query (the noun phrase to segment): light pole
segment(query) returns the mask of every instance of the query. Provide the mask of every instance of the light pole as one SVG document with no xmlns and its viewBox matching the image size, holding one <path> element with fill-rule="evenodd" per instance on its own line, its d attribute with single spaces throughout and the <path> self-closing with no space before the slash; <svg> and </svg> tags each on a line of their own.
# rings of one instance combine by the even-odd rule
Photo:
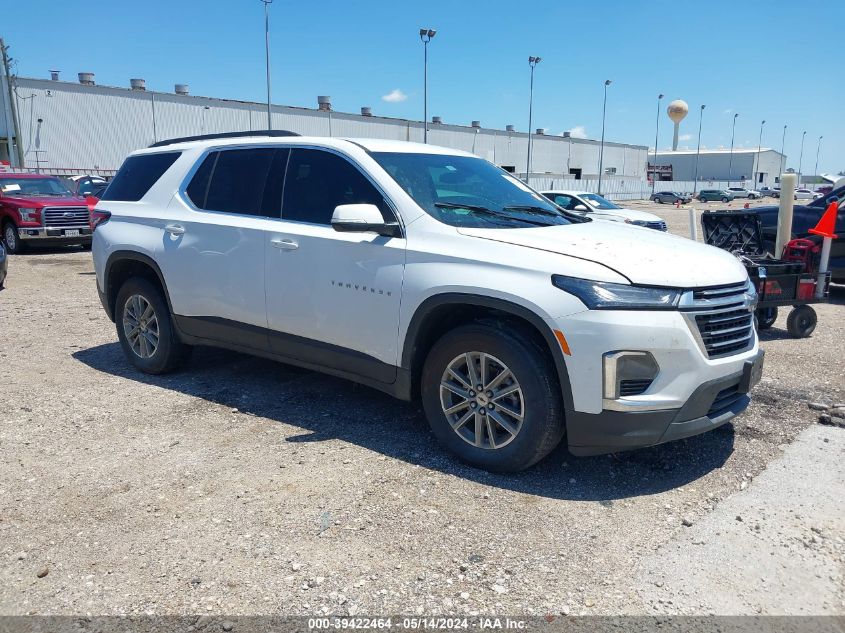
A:
<svg viewBox="0 0 845 633">
<path fill-rule="evenodd" d="M 755 188 L 758 183 L 758 179 L 762 183 L 762 172 L 760 168 L 760 157 L 763 128 L 766 122 L 764 119 L 761 123 L 760 132 L 758 142 L 757 161 L 757 173 L 759 174 L 759 178 L 755 180 Z"/>
<path fill-rule="evenodd" d="M 271 85 L 270 62 L 269 18 L 269 6 L 274 0 L 260 0 L 264 3 L 265 23 L 265 45 L 266 67 L 267 106 L 267 127 L 268 131 L 272 129 L 271 112 Z"/>
<path fill-rule="evenodd" d="M 781 156 L 780 175 L 784 174 L 783 173 L 784 167 L 784 161 L 785 157 L 784 153 L 785 147 L 785 136 L 788 125 L 784 125 L 783 132 L 782 143 Z"/>
<path fill-rule="evenodd" d="M 531 56 L 528 59 L 530 70 L 530 85 L 529 108 L 528 137 L 528 146 L 527 159 L 526 176 L 525 181 L 528 182 L 531 170 L 532 146 L 532 125 L 533 103 L 533 94 L 534 70 L 537 64 L 541 61 L 541 57 Z"/>
<path fill-rule="evenodd" d="M 659 125 L 661 106 L 661 101 L 664 96 L 662 93 L 658 95 L 657 109 L 656 126 L 655 141 L 654 164 L 652 172 L 652 197 L 655 192 L 656 180 L 657 158 L 658 145 Z"/>
<path fill-rule="evenodd" d="M 706 106 L 703 103 L 700 107 L 700 119 L 698 137 L 698 141 L 696 157 L 694 171 L 694 185 L 693 198 L 697 190 L 697 186 L 698 168 L 700 151 L 701 141 L 701 134 L 703 118 L 703 112 Z"/>
<path fill-rule="evenodd" d="M 421 28 L 419 31 L 420 38 L 424 45 L 424 129 L 424 143 L 427 143 L 428 126 L 427 107 L 427 45 L 436 34 L 436 30 L 427 28 Z"/>
<path fill-rule="evenodd" d="M 821 140 L 823 139 L 823 136 L 820 136 L 818 140 L 817 153 L 815 165 L 814 176 L 818 176 L 818 164 L 820 149 Z"/>
<path fill-rule="evenodd" d="M 606 113 L 607 87 L 613 82 L 609 79 L 604 81 L 604 98 L 603 105 L 602 128 L 600 151 L 599 177 L 597 194 L 601 196 L 601 189 L 603 170 L 603 150 L 605 135 L 605 119 Z"/>
<path fill-rule="evenodd" d="M 797 181 L 798 186 L 800 189 L 801 180 L 803 153 L 805 137 L 807 132 L 805 130 L 802 134 L 801 148 L 799 158 L 798 178 Z"/>
<path fill-rule="evenodd" d="M 732 158 L 734 146 L 736 120 L 740 113 L 735 113 L 733 118 L 731 142 L 729 162 L 729 173 L 728 186 L 730 186 L 732 179 Z"/>
</svg>

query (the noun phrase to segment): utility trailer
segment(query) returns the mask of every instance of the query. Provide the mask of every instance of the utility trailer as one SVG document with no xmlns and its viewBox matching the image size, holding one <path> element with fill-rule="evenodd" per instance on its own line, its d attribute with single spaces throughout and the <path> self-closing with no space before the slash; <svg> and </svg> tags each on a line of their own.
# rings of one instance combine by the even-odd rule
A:
<svg viewBox="0 0 845 633">
<path fill-rule="evenodd" d="M 704 238 L 706 243 L 730 252 L 742 262 L 757 289 L 759 300 L 755 316 L 760 330 L 769 329 L 777 319 L 779 307 L 792 306 L 787 321 L 787 329 L 790 335 L 796 338 L 810 337 L 816 326 L 817 314 L 810 304 L 827 302 L 831 274 L 827 273 L 821 298 L 817 297 L 817 285 L 818 247 L 807 240 L 791 240 L 785 247 L 781 259 L 777 259 L 767 253 L 763 244 L 761 220 L 756 212 L 717 211 L 705 211 L 701 217 Z"/>
</svg>

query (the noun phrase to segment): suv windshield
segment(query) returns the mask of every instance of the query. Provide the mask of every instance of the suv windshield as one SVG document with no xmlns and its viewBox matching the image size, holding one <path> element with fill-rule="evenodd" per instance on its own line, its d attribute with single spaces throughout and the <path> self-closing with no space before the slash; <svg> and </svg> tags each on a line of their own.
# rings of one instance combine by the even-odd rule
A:
<svg viewBox="0 0 845 633">
<path fill-rule="evenodd" d="M 26 178 L 2 177 L 0 180 L 0 190 L 4 195 L 13 196 L 72 196 L 71 191 L 56 178 L 45 177 L 43 178 Z"/>
<path fill-rule="evenodd" d="M 593 207 L 599 209 L 604 209 L 608 210 L 621 208 L 598 194 L 589 193 L 579 194 L 579 196 L 585 200 Z"/>
<path fill-rule="evenodd" d="M 555 205 L 503 170 L 480 158 L 434 154 L 376 152 L 371 155 L 421 208 L 434 218 L 448 225 L 462 227 L 515 228 L 535 226 L 564 225 L 572 223 Z"/>
</svg>

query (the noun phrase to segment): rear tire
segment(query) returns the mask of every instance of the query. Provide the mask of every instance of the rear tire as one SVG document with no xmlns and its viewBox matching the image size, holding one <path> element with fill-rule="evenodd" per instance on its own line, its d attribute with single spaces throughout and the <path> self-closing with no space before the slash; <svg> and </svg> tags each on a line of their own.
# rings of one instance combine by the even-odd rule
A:
<svg viewBox="0 0 845 633">
<path fill-rule="evenodd" d="M 155 375 L 170 372 L 183 362 L 191 349 L 180 341 L 172 325 L 172 319 L 167 303 L 160 290 L 148 280 L 138 277 L 133 277 L 126 281 L 119 290 L 115 304 L 115 319 L 118 337 L 124 352 L 131 363 L 142 372 Z"/>
<path fill-rule="evenodd" d="M 805 338 L 810 336 L 813 332 L 817 323 L 817 315 L 814 309 L 808 305 L 801 305 L 793 309 L 788 316 L 787 321 L 787 329 L 790 335 L 795 338 Z"/>
<path fill-rule="evenodd" d="M 421 381 L 422 402 L 431 429 L 442 445 L 460 459 L 476 467 L 499 472 L 514 472 L 526 469 L 542 459 L 559 444 L 565 429 L 562 399 L 555 369 L 544 350 L 528 336 L 513 328 L 504 329 L 486 322 L 459 327 L 445 334 L 430 351 L 424 365 Z"/>
<path fill-rule="evenodd" d="M 3 240 L 9 254 L 20 254 L 26 251 L 26 245 L 20 240 L 17 227 L 12 221 L 8 220 L 3 224 Z"/>
</svg>

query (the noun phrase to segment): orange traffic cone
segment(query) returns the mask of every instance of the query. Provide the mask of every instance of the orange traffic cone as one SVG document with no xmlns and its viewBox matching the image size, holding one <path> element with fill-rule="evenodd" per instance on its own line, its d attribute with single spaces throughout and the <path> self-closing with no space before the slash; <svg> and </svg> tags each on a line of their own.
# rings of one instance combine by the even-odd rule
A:
<svg viewBox="0 0 845 633">
<path fill-rule="evenodd" d="M 838 236 L 834 232 L 838 207 L 838 201 L 832 201 L 814 229 L 809 229 L 809 233 L 819 235 L 827 238 L 836 239 Z"/>
</svg>

